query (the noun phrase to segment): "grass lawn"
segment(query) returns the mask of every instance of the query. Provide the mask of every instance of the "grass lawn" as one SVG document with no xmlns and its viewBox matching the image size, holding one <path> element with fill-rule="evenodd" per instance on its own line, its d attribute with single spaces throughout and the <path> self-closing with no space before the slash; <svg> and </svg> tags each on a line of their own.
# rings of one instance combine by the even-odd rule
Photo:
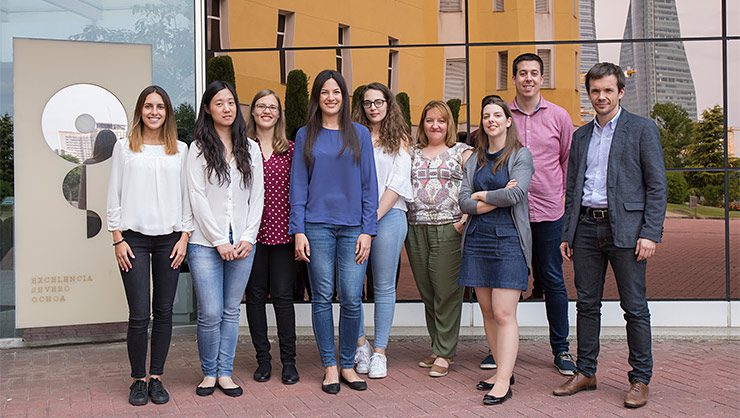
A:
<svg viewBox="0 0 740 418">
<path fill-rule="evenodd" d="M 688 204 L 680 204 L 668 203 L 667 208 L 668 211 L 685 216 L 693 217 L 695 212 L 697 218 L 718 218 L 720 219 L 724 218 L 724 208 L 720 208 L 698 205 L 696 209 L 689 208 Z M 740 219 L 740 211 L 730 211 L 729 214 L 731 219 Z"/>
</svg>

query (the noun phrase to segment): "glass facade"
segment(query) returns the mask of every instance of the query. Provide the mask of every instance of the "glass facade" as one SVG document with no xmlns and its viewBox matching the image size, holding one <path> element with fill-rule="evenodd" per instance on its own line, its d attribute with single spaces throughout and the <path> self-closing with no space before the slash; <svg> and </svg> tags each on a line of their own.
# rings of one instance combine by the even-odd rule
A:
<svg viewBox="0 0 740 418">
<path fill-rule="evenodd" d="M 594 118 L 582 83 L 586 70 L 601 60 L 620 64 L 629 76 L 623 107 L 656 121 L 661 131 L 668 174 L 669 202 L 663 243 L 649 265 L 649 297 L 653 300 L 740 300 L 740 96 L 727 94 L 740 89 L 740 82 L 732 75 L 740 73 L 740 2 L 725 0 L 616 0 L 544 0 L 374 1 L 352 0 L 313 2 L 294 0 L 257 1 L 253 0 L 91 0 L 68 2 L 33 0 L 4 0 L 0 9 L 0 337 L 14 336 L 15 282 L 13 244 L 13 95 L 23 88 L 13 84 L 13 38 L 28 38 L 145 44 L 152 45 L 152 81 L 164 87 L 173 99 L 183 140 L 189 137 L 196 101 L 196 67 L 209 67 L 196 57 L 231 56 L 239 95 L 246 104 L 256 91 L 268 87 L 284 95 L 291 70 L 303 70 L 310 80 L 323 68 L 335 68 L 341 56 L 341 69 L 353 89 L 373 81 L 389 82 L 394 93 L 407 94 L 410 120 L 415 131 L 423 104 L 433 99 L 459 100 L 458 129 L 463 136 L 478 128 L 479 102 L 485 94 L 498 94 L 510 101 L 516 93 L 511 82 L 511 61 L 522 52 L 535 52 L 544 57 L 547 82 L 542 96 L 568 110 L 576 127 Z M 397 293 L 400 300 L 414 301 L 419 299 L 406 257 L 403 253 Z M 176 320 L 189 324 L 193 318 L 187 294 Z M 570 297 L 575 298 L 570 263 L 564 264 Z M 617 299 L 612 279 L 607 279 L 605 298 Z M 298 284 L 295 299 L 308 300 L 306 291 Z M 181 294 L 192 291 L 185 279 Z M 203 39 L 194 38 L 203 29 Z"/>
</svg>

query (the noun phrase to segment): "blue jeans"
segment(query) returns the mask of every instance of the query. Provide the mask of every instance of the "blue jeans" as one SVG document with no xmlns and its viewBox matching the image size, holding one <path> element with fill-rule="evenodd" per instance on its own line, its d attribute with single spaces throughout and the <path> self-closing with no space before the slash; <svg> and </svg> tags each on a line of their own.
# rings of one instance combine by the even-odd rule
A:
<svg viewBox="0 0 740 418">
<path fill-rule="evenodd" d="M 361 226 L 344 226 L 320 223 L 305 223 L 305 233 L 310 245 L 310 261 L 308 269 L 312 295 L 312 324 L 323 367 L 335 366 L 334 326 L 332 310 L 332 299 L 336 284 L 340 303 L 339 342 L 340 354 L 340 367 L 349 369 L 354 367 L 354 355 L 360 322 L 362 306 L 361 296 L 367 262 L 359 265 L 355 262 L 355 250 L 357 239 L 361 232 Z"/>
<path fill-rule="evenodd" d="M 568 337 L 569 333 L 568 310 L 568 298 L 564 280 L 562 265 L 562 257 L 559 249 L 563 226 L 563 217 L 555 221 L 530 222 L 532 235 L 533 275 L 538 277 L 544 293 L 546 311 L 549 327 L 549 332 L 551 348 L 554 355 L 569 351 Z"/>
<path fill-rule="evenodd" d="M 607 265 L 611 265 L 615 278 L 626 325 L 627 344 L 629 349 L 628 361 L 632 369 L 628 373 L 629 382 L 639 381 L 648 385 L 652 376 L 653 363 L 650 313 L 646 297 L 646 260 L 637 262 L 634 248 L 619 248 L 614 245 L 612 232 L 609 220 L 595 220 L 587 215 L 581 215 L 575 234 L 573 245 L 573 261 L 577 294 L 577 333 L 578 349 L 577 364 L 578 372 L 588 376 L 595 376 L 597 368 L 597 360 L 600 349 L 599 339 L 601 327 L 601 304 Z"/>
<path fill-rule="evenodd" d="M 378 223 L 377 235 L 372 242 L 370 260 L 373 277 L 374 299 L 375 347 L 386 349 L 394 317 L 394 311 L 396 299 L 396 275 L 401 251 L 408 229 L 405 211 L 395 208 L 391 208 Z M 361 309 L 359 335 L 364 337 L 364 313 Z"/>
<path fill-rule="evenodd" d="M 246 258 L 232 261 L 223 261 L 216 248 L 193 244 L 188 244 L 188 260 L 198 304 L 197 333 L 199 354 L 203 375 L 209 377 L 224 377 L 232 375 L 234 357 L 238 335 L 239 319 L 239 306 L 247 284 L 252 266 L 255 252 L 254 248 Z"/>
</svg>

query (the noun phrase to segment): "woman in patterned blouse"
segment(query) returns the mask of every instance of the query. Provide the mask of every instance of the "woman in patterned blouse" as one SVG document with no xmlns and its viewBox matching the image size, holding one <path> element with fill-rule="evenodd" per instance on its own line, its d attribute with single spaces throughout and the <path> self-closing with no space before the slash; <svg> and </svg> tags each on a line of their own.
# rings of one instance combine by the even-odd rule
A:
<svg viewBox="0 0 740 418">
<path fill-rule="evenodd" d="M 470 145 L 456 142 L 456 126 L 449 108 L 443 101 L 430 101 L 423 110 L 416 138 L 416 143 L 411 153 L 412 161 L 411 177 L 415 200 L 408 205 L 408 217 L 409 225 L 406 248 L 413 274 L 425 308 L 425 317 L 432 344 L 432 354 L 418 363 L 420 367 L 430 368 L 429 375 L 433 377 L 446 376 L 457 346 L 464 288 L 457 284 L 461 255 L 460 241 L 466 217 L 462 214 L 458 204 L 458 197 L 463 177 L 463 165 L 472 153 Z"/>
<path fill-rule="evenodd" d="M 255 250 L 254 264 L 246 291 L 246 310 L 250 333 L 255 350 L 258 366 L 253 377 L 257 382 L 265 382 L 271 378 L 271 366 L 270 343 L 267 337 L 266 300 L 269 293 L 276 318 L 281 362 L 283 366 L 281 378 L 284 384 L 298 383 L 299 375 L 295 366 L 296 348 L 295 317 L 293 302 L 293 288 L 296 271 L 293 239 L 288 233 L 288 226 L 290 209 L 289 198 L 290 173 L 294 144 L 287 139 L 285 129 L 286 124 L 280 100 L 274 91 L 266 89 L 258 92 L 252 100 L 247 125 L 247 135 L 259 144 L 263 162 L 265 195 L 263 213 Z"/>
</svg>

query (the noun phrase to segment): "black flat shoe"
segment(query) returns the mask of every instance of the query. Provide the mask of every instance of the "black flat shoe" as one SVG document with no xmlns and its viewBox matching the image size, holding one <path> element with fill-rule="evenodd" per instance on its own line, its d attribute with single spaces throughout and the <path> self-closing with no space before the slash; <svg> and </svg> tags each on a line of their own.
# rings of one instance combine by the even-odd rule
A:
<svg viewBox="0 0 740 418">
<path fill-rule="evenodd" d="M 361 380 L 357 381 L 353 381 L 351 382 L 346 379 L 342 376 L 340 374 L 340 380 L 341 382 L 346 384 L 350 389 L 358 391 L 362 391 L 367 390 L 367 384 L 366 382 Z"/>
<path fill-rule="evenodd" d="M 164 404 L 168 402 L 170 398 L 169 394 L 162 384 L 161 380 L 154 378 L 150 378 L 148 386 L 148 392 L 149 396 L 154 404 Z"/>
<path fill-rule="evenodd" d="M 340 385 L 339 383 L 335 383 L 325 384 L 322 383 L 322 391 L 326 393 L 335 395 L 339 393 L 340 389 Z"/>
<path fill-rule="evenodd" d="M 144 380 L 135 380 L 130 387 L 129 404 L 136 406 L 140 406 L 144 405 L 148 403 L 147 384 Z"/>
<path fill-rule="evenodd" d="M 300 379 L 299 374 L 297 370 L 295 365 L 291 364 L 288 364 L 283 366 L 281 379 L 283 383 L 287 385 L 291 385 L 297 383 Z"/>
<path fill-rule="evenodd" d="M 214 386 L 206 387 L 197 386 L 195 391 L 196 395 L 203 397 L 212 395 L 215 391 L 215 384 Z"/>
<path fill-rule="evenodd" d="M 271 375 L 271 363 L 260 363 L 253 375 L 254 380 L 258 382 L 266 382 L 270 379 Z"/>
<path fill-rule="evenodd" d="M 480 382 L 476 385 L 476 389 L 482 391 L 490 391 L 494 386 L 494 384 L 486 382 L 487 381 L 478 381 Z M 512 375 L 509 381 L 510 385 L 514 385 L 515 384 L 515 380 L 514 375 Z"/>
<path fill-rule="evenodd" d="M 506 394 L 502 397 L 498 397 L 488 394 L 484 395 L 483 400 L 483 404 L 489 406 L 502 404 L 507 400 L 512 397 L 512 391 L 510 387 Z"/>
<path fill-rule="evenodd" d="M 222 392 L 226 395 L 232 397 L 237 397 L 242 396 L 243 392 L 243 389 L 239 386 L 237 386 L 233 388 L 225 388 L 221 386 L 221 385 L 217 383 L 217 385 Z"/>
</svg>

